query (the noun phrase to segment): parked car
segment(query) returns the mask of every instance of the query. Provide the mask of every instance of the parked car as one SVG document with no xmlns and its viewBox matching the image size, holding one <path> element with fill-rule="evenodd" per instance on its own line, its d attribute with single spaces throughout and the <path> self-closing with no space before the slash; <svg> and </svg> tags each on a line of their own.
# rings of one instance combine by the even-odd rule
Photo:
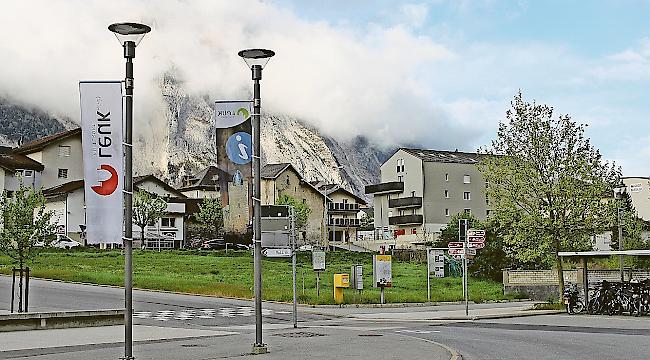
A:
<svg viewBox="0 0 650 360">
<path fill-rule="evenodd" d="M 224 239 L 209 239 L 211 240 L 206 240 L 201 244 L 200 249 L 203 250 L 212 250 L 225 249 L 226 247 L 226 243 Z"/>
<path fill-rule="evenodd" d="M 71 248 L 82 246 L 83 245 L 79 242 L 73 240 L 67 236 L 62 234 L 56 234 L 56 239 L 52 242 L 51 246 L 58 248 L 70 249 Z"/>
</svg>

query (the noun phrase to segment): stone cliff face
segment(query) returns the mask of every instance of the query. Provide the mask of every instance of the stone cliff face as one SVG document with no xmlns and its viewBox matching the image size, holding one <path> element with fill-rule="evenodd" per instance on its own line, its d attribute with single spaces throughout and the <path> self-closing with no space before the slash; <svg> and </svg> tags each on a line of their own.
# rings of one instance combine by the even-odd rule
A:
<svg viewBox="0 0 650 360">
<path fill-rule="evenodd" d="M 155 116 L 160 117 L 152 120 L 150 130 L 136 135 L 134 146 L 134 168 L 136 174 L 153 173 L 175 186 L 180 184 L 184 175 L 193 174 L 214 163 L 216 158 L 215 130 L 212 124 L 213 102 L 206 97 L 192 96 L 188 94 L 172 72 L 162 76 L 159 83 L 164 106 Z M 280 114 L 264 114 L 262 120 L 262 163 L 291 163 L 307 181 L 317 180 L 341 184 L 359 196 L 364 197 L 364 186 L 379 181 L 379 167 L 390 155 L 391 151 L 383 151 L 362 137 L 347 141 L 341 141 L 319 134 L 318 130 L 306 125 L 298 119 Z M 43 112 L 14 105 L 0 99 L 0 142 L 9 146 L 16 146 L 21 139 L 28 141 L 78 126 L 67 119 L 54 118 Z"/>
</svg>

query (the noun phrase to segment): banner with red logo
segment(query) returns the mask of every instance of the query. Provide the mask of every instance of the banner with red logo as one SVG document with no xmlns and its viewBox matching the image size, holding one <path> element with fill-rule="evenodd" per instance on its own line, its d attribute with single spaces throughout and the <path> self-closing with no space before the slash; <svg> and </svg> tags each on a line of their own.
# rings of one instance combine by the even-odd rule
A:
<svg viewBox="0 0 650 360">
<path fill-rule="evenodd" d="M 123 113 L 122 100 L 122 86 L 119 80 L 109 82 L 80 82 L 81 121 L 84 175 L 84 188 L 86 211 L 86 239 L 88 244 L 109 243 L 122 243 L 123 219 L 123 171 L 122 126 Z"/>
</svg>

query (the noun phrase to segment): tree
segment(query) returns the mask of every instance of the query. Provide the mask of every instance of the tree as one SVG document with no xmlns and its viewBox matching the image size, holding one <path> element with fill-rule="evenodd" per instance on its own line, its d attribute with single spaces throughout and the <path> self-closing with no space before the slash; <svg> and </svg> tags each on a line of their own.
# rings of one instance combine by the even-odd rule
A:
<svg viewBox="0 0 650 360">
<path fill-rule="evenodd" d="M 224 224 L 223 217 L 223 210 L 220 198 L 204 198 L 199 206 L 199 211 L 194 215 L 196 220 L 204 226 L 204 227 L 212 229 L 213 235 L 217 238 Z"/>
<path fill-rule="evenodd" d="M 134 222 L 141 228 L 141 240 L 143 247 L 145 243 L 145 229 L 147 225 L 156 223 L 165 213 L 167 208 L 167 202 L 162 198 L 143 189 L 138 189 L 134 197 L 133 206 L 133 213 L 132 217 Z"/>
<path fill-rule="evenodd" d="M 613 192 L 613 186 L 620 177 L 620 169 L 603 161 L 599 151 L 592 146 L 584 134 L 585 126 L 577 124 L 567 114 L 553 118 L 553 107 L 525 102 L 520 91 L 514 98 L 511 109 L 506 112 L 507 122 L 500 122 L 496 140 L 492 141 L 491 148 L 483 149 L 486 154 L 479 167 L 487 183 L 487 193 L 494 211 L 494 219 L 502 224 L 503 238 L 508 254 L 521 261 L 528 262 L 536 261 L 548 265 L 555 263 L 559 279 L 560 297 L 564 288 L 562 260 L 557 254 L 561 251 L 576 251 L 592 249 L 590 235 L 601 233 L 611 226 L 616 202 L 604 200 Z"/>
<path fill-rule="evenodd" d="M 18 303 L 22 304 L 22 274 L 26 263 L 36 256 L 41 246 L 49 245 L 54 239 L 53 235 L 56 227 L 52 220 L 53 212 L 45 210 L 45 199 L 41 191 L 26 187 L 21 184 L 18 190 L 11 196 L 4 190 L 0 202 L 0 212 L 2 223 L 0 231 L 0 253 L 4 253 L 12 259 L 13 263 L 18 264 L 21 274 L 19 278 L 19 286 L 21 290 Z"/>
<path fill-rule="evenodd" d="M 277 205 L 288 205 L 293 207 L 295 215 L 295 224 L 296 228 L 302 228 L 306 225 L 308 218 L 311 213 L 311 210 L 307 204 L 296 199 L 288 195 L 284 194 L 285 195 L 281 195 L 277 202 L 276 201 Z"/>
</svg>

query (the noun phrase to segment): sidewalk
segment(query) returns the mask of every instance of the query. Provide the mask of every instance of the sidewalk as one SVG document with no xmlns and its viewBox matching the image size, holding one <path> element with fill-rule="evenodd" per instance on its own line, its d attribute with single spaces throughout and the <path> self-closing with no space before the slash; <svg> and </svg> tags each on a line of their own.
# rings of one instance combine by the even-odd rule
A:
<svg viewBox="0 0 650 360">
<path fill-rule="evenodd" d="M 417 321 L 452 320 L 474 320 L 531 316 L 563 313 L 559 310 L 530 310 L 535 302 L 522 302 L 517 303 L 475 304 L 470 304 L 468 316 L 465 315 L 465 306 L 460 304 L 410 307 L 355 307 L 351 306 L 338 308 L 330 307 L 303 308 L 304 312 L 352 319 L 372 321 L 402 321 L 406 322 Z"/>
<path fill-rule="evenodd" d="M 146 326 L 134 326 L 134 355 L 138 360 L 151 359 L 196 359 L 217 358 L 297 360 L 302 359 L 407 359 L 449 360 L 453 354 L 443 346 L 424 340 L 376 329 L 350 328 L 334 326 L 314 326 L 298 328 L 286 327 L 266 330 L 263 339 L 267 344 L 269 353 L 261 355 L 250 355 L 255 336 L 254 333 L 241 333 L 230 331 L 165 328 Z M 27 357 L 31 359 L 83 359 L 114 360 L 123 355 L 123 327 L 118 326 L 91 328 L 26 331 L 11 333 L 0 333 L 0 359 Z"/>
</svg>

